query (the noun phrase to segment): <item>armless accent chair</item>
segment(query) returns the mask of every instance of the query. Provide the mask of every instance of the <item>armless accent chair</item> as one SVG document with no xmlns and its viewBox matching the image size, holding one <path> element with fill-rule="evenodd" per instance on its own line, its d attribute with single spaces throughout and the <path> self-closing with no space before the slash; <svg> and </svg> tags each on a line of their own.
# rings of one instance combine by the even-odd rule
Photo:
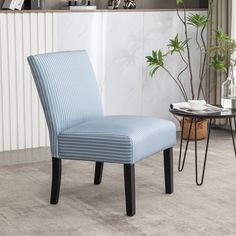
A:
<svg viewBox="0 0 236 236">
<path fill-rule="evenodd" d="M 139 116 L 103 116 L 101 101 L 98 88 L 92 67 L 85 51 L 69 51 L 37 55 L 28 57 L 28 59 L 44 111 L 49 130 L 52 159 L 52 173 L 51 204 L 57 204 L 59 199 L 61 176 L 61 159 L 67 159 L 89 161 L 95 162 L 95 171 L 94 184 L 101 184 L 103 167 L 104 162 L 124 164 L 124 173 L 126 204 L 127 215 L 132 217 L 135 213 L 135 163 L 160 151 L 164 151 L 165 191 L 170 195 L 173 191 L 173 160 L 172 147 L 176 142 L 176 129 L 174 124 L 169 121 L 151 117 Z"/>
</svg>

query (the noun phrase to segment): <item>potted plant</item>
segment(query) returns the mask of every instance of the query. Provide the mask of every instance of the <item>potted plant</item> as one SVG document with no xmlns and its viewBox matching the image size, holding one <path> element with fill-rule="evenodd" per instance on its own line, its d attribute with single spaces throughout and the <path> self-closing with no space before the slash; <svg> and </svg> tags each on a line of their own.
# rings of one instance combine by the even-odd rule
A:
<svg viewBox="0 0 236 236">
<path fill-rule="evenodd" d="M 207 45 L 204 35 L 210 20 L 212 9 L 213 0 L 209 0 L 209 6 L 207 14 L 203 14 L 195 13 L 187 14 L 185 3 L 186 0 L 176 0 L 177 8 L 177 14 L 179 19 L 183 25 L 184 29 L 184 38 L 181 40 L 178 34 L 172 39 L 169 40 L 166 51 L 160 49 L 152 52 L 152 54 L 146 57 L 150 70 L 151 78 L 161 69 L 164 70 L 167 74 L 175 83 L 179 89 L 185 101 L 199 99 L 203 99 L 208 101 L 210 91 L 207 92 L 204 88 L 204 84 L 208 74 L 208 70 L 212 67 L 219 71 L 228 72 L 229 65 L 236 64 L 234 59 L 231 56 L 236 48 L 235 41 L 231 39 L 229 35 L 225 34 L 222 29 L 217 29 L 215 32 L 217 40 L 217 46 Z M 183 61 L 184 67 L 180 69 L 178 73 L 174 74 L 165 64 L 166 59 L 174 55 L 174 54 L 178 54 L 182 61 Z M 193 74 L 190 41 L 194 41 L 199 50 L 200 66 L 197 74 Z M 207 130 L 208 120 L 197 120 L 197 139 L 204 139 L 207 134 Z M 184 134 L 184 138 L 187 138 L 190 126 L 190 119 L 185 118 L 183 130 Z M 182 82 L 183 76 L 188 76 L 190 85 L 190 91 L 187 91 Z M 189 27 L 195 27 L 195 38 L 189 38 Z M 191 129 L 190 139 L 195 139 L 195 130 Z M 194 89 L 194 81 L 198 80 L 198 87 Z M 180 14 L 179 10 L 180 6 L 183 10 L 183 15 Z M 183 122 L 180 119 L 181 127 Z M 235 96 L 236 94 L 236 88 L 235 90 Z"/>
</svg>

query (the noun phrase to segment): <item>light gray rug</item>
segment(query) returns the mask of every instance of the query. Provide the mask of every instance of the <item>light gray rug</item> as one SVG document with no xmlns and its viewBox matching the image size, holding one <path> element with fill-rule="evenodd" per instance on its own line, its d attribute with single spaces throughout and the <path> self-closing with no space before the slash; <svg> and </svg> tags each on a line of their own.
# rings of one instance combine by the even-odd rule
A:
<svg viewBox="0 0 236 236">
<path fill-rule="evenodd" d="M 156 236 L 162 235 L 166 236 L 179 235 L 183 236 L 206 235 L 236 235 L 236 161 L 234 155 L 230 135 L 223 132 L 216 132 L 210 145 L 205 182 L 202 187 L 197 187 L 195 184 L 193 143 L 191 145 L 184 173 L 177 173 L 178 145 L 175 149 L 175 191 L 173 195 L 164 195 L 163 164 L 162 154 L 152 157 L 136 165 L 136 183 L 137 213 L 133 218 L 125 217 L 125 208 L 123 178 L 123 165 L 105 164 L 103 180 L 101 186 L 93 186 L 93 180 L 94 164 L 76 161 L 64 161 L 60 201 L 58 205 L 49 205 L 51 178 L 51 161 L 45 161 L 5 166 L 0 166 L 0 235 L 33 235 L 41 235 L 52 236 L 56 235 L 97 236 L 133 236 L 145 235 Z M 203 154 L 203 142 L 199 148 L 199 154 Z"/>
</svg>

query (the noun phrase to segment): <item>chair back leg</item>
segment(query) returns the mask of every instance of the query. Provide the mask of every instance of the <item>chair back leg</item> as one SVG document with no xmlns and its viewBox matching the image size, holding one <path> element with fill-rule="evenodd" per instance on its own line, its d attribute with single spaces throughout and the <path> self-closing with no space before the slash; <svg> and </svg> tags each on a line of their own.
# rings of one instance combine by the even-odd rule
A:
<svg viewBox="0 0 236 236">
<path fill-rule="evenodd" d="M 135 215 L 136 210 L 135 197 L 135 165 L 133 164 L 124 164 L 124 175 L 125 189 L 126 207 L 127 216 L 131 216 Z"/>
<path fill-rule="evenodd" d="M 53 204 L 57 204 L 59 199 L 60 190 L 61 178 L 61 159 L 56 158 L 52 158 L 52 177 L 51 194 L 51 198 L 50 203 Z"/>
<path fill-rule="evenodd" d="M 102 162 L 96 162 L 95 167 L 94 183 L 95 185 L 99 185 L 101 183 L 102 179 L 103 169 L 104 163 Z"/>
<path fill-rule="evenodd" d="M 164 150 L 164 165 L 165 183 L 165 190 L 167 194 L 169 194 L 173 193 L 173 148 L 169 148 L 169 149 Z"/>
</svg>

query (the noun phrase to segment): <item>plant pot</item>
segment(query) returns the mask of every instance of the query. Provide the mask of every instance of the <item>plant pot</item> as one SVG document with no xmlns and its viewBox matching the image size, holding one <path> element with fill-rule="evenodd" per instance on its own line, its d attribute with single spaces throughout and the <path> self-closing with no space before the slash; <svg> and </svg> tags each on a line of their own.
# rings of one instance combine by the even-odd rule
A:
<svg viewBox="0 0 236 236">
<path fill-rule="evenodd" d="M 197 120 L 196 128 L 197 130 L 197 140 L 201 140 L 206 138 L 208 133 L 208 120 L 206 119 Z M 186 140 L 188 139 L 189 131 L 191 123 L 191 119 L 186 117 L 182 119 L 184 119 L 183 135 L 183 139 Z M 193 120 L 192 127 L 190 133 L 190 140 L 195 140 L 195 123 Z M 181 128 L 183 124 L 183 120 L 181 120 Z"/>
</svg>

